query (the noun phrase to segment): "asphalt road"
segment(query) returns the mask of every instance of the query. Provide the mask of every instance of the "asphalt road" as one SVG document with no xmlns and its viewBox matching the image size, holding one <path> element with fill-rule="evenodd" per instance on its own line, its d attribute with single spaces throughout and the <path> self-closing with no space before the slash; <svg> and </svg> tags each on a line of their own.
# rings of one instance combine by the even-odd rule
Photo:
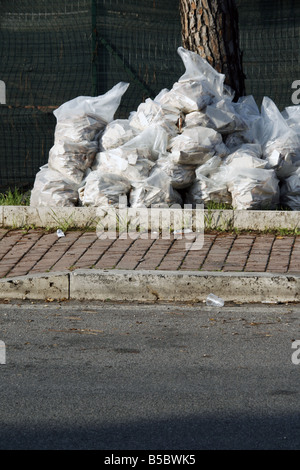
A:
<svg viewBox="0 0 300 470">
<path fill-rule="evenodd" d="M 300 339 L 300 305 L 251 305 L 227 306 L 217 309 L 201 305 L 159 304 L 148 305 L 81 302 L 16 302 L 0 303 L 0 340 L 5 343 L 5 363 L 0 365 L 0 449 L 67 449 L 144 450 L 265 449 L 300 449 L 300 367 L 296 350 L 292 349 L 293 342 Z"/>
</svg>

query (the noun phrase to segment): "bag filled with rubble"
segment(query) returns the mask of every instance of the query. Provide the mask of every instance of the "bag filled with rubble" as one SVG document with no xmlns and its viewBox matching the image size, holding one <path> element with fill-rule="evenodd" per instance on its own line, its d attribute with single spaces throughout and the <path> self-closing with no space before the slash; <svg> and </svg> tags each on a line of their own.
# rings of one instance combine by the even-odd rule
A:
<svg viewBox="0 0 300 470">
<path fill-rule="evenodd" d="M 122 97 L 129 85 L 128 83 L 120 82 L 105 94 L 97 97 L 89 97 L 81 96 L 65 103 L 55 110 L 54 114 L 57 120 L 54 137 L 54 145 L 50 150 L 48 163 L 50 168 L 59 172 L 65 177 L 77 184 L 81 183 L 85 175 L 86 170 L 91 167 L 95 156 L 99 148 L 99 144 L 98 140 L 101 133 L 109 122 L 113 120 L 114 115 L 120 103 Z"/>
<path fill-rule="evenodd" d="M 91 171 L 86 178 L 85 184 L 79 191 L 79 197 L 82 206 L 109 207 L 110 206 L 118 208 L 126 202 L 127 204 L 127 197 L 131 186 L 129 180 L 125 177 L 111 173 L 103 173 L 99 171 Z"/>
<path fill-rule="evenodd" d="M 58 172 L 49 168 L 47 164 L 40 168 L 40 170 L 36 175 L 35 180 L 30 199 L 30 206 L 35 207 L 69 207 L 77 205 L 78 197 L 78 185 L 74 184 L 74 182 L 64 177 Z"/>
</svg>

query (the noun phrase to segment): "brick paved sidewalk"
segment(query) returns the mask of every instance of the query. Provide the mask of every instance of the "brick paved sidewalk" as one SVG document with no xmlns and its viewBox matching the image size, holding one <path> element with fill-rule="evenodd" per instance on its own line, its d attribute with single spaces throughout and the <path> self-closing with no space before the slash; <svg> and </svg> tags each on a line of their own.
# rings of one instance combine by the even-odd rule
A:
<svg viewBox="0 0 300 470">
<path fill-rule="evenodd" d="M 179 270 L 202 271 L 300 273 L 300 236 L 283 236 L 255 234 L 205 234 L 203 248 L 197 251 L 187 249 L 187 240 L 183 238 L 179 239 L 173 236 L 167 239 L 136 236 L 136 238 L 99 239 L 95 232 L 69 231 L 65 237 L 58 238 L 56 233 L 47 233 L 40 230 L 31 230 L 25 233 L 21 230 L 10 230 L 0 229 L 0 277 L 11 277 L 43 272 L 71 270 L 82 268 L 138 270 Z"/>
</svg>

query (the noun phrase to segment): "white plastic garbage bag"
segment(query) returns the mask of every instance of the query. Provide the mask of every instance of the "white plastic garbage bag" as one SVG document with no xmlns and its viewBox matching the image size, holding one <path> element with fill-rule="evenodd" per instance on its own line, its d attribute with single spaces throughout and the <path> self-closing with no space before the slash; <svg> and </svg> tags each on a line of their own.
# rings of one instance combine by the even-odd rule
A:
<svg viewBox="0 0 300 470">
<path fill-rule="evenodd" d="M 189 187 L 186 193 L 186 198 L 185 202 L 192 205 L 194 207 L 198 204 L 204 204 L 205 208 L 209 204 L 207 203 L 212 202 L 220 204 L 231 204 L 232 200 L 231 195 L 228 190 L 226 182 L 219 178 L 208 177 L 197 173 L 197 178 L 195 182 Z"/>
<path fill-rule="evenodd" d="M 283 205 L 289 208 L 294 211 L 300 211 L 300 169 L 298 169 L 290 176 L 285 180 L 281 188 L 281 201 Z"/>
<path fill-rule="evenodd" d="M 176 189 L 184 189 L 190 186 L 196 179 L 196 175 L 195 171 L 196 167 L 193 165 L 182 165 L 177 163 L 171 153 L 169 156 L 163 157 L 159 159 L 157 163 L 157 167 L 162 169 L 169 176 L 171 180 L 172 187 Z"/>
<path fill-rule="evenodd" d="M 105 94 L 97 97 L 89 97 L 81 96 L 65 103 L 53 112 L 57 120 L 54 138 L 54 145 L 50 150 L 48 163 L 50 168 L 60 172 L 67 178 L 79 185 L 85 176 L 86 169 L 90 167 L 99 148 L 98 137 L 103 130 L 107 123 L 111 121 L 120 103 L 122 97 L 130 84 L 121 82 Z"/>
<path fill-rule="evenodd" d="M 176 82 L 170 91 L 166 92 L 159 97 L 159 104 L 165 109 L 170 111 L 175 114 L 185 113 L 185 114 L 197 111 L 200 111 L 212 102 L 213 96 L 203 83 L 193 80 L 186 82 Z"/>
<path fill-rule="evenodd" d="M 61 122 L 79 116 L 92 116 L 101 121 L 107 123 L 112 122 L 114 115 L 120 104 L 122 96 L 123 96 L 130 84 L 125 82 L 120 82 L 104 94 L 96 97 L 84 96 L 80 96 L 65 103 L 55 110 L 54 114 L 58 122 Z"/>
<path fill-rule="evenodd" d="M 177 51 L 182 60 L 186 70 L 184 74 L 179 78 L 179 82 L 193 81 L 198 82 L 205 86 L 212 96 L 222 99 L 226 96 L 231 100 L 233 96 L 229 95 L 227 89 L 224 85 L 225 75 L 219 73 L 204 59 L 198 54 L 192 51 L 179 47 Z"/>
<path fill-rule="evenodd" d="M 147 153 L 152 161 L 156 161 L 160 156 L 167 153 L 167 148 L 169 140 L 168 134 L 164 128 L 159 124 L 153 124 L 147 128 L 135 137 L 126 143 L 121 147 L 125 151 L 137 148 L 138 152 L 142 151 Z"/>
<path fill-rule="evenodd" d="M 196 177 L 198 178 L 199 175 L 206 176 L 208 177 L 212 175 L 216 172 L 217 172 L 219 168 L 222 163 L 222 159 L 219 155 L 215 155 L 207 161 L 207 162 L 200 166 L 196 169 Z"/>
<path fill-rule="evenodd" d="M 225 99 L 223 99 L 218 101 L 218 102 L 206 107 L 206 115 L 209 119 L 209 127 L 211 127 L 222 134 L 228 134 L 233 132 L 246 130 L 246 125 L 242 118 L 237 111 L 235 104 Z"/>
<path fill-rule="evenodd" d="M 148 178 L 140 182 L 133 183 L 129 198 L 130 206 L 138 208 L 141 207 L 168 207 L 173 204 L 178 203 L 178 193 L 173 190 L 170 178 L 164 171 L 158 168 L 155 168 Z"/>
<path fill-rule="evenodd" d="M 64 142 L 58 142 L 50 149 L 48 161 L 49 168 L 59 172 L 63 177 L 70 180 L 75 184 L 80 185 L 84 178 L 87 169 L 91 167 L 98 149 L 98 144 L 96 141 L 86 142 L 82 141 L 77 143 L 69 141 Z"/>
<path fill-rule="evenodd" d="M 101 136 L 100 141 L 100 151 L 110 150 L 121 146 L 133 138 L 138 134 L 130 124 L 128 119 L 118 119 L 109 123 L 106 127 Z"/>
<path fill-rule="evenodd" d="M 178 127 L 181 116 L 180 110 L 176 109 L 169 110 L 164 108 L 160 102 L 161 98 L 164 94 L 170 92 L 165 89 L 153 100 L 149 98 L 138 106 L 137 111 L 131 112 L 128 120 L 131 127 L 137 132 L 143 131 L 153 125 L 159 125 L 170 135 L 176 135 L 178 131 Z"/>
<path fill-rule="evenodd" d="M 141 180 L 149 176 L 149 174 L 154 165 L 154 164 L 150 159 L 150 152 L 147 150 L 131 148 L 133 149 L 125 149 L 121 147 L 104 152 L 99 152 L 96 156 L 92 169 L 97 170 L 103 173 L 112 173 L 127 177 L 132 182 Z"/>
<path fill-rule="evenodd" d="M 229 180 L 227 185 L 232 197 L 232 207 L 237 210 L 275 209 L 279 203 L 280 194 L 279 181 L 274 170 L 271 170 L 259 168 L 239 168 L 234 170 L 230 175 Z"/>
<path fill-rule="evenodd" d="M 266 168 L 267 164 L 266 160 L 262 159 L 262 147 L 258 144 L 243 144 L 240 148 L 226 157 L 225 161 L 226 165 L 233 167 L 240 168 Z"/>
<path fill-rule="evenodd" d="M 199 126 L 205 127 L 209 127 L 210 121 L 207 115 L 202 111 L 195 111 L 189 113 L 184 116 L 183 123 L 183 128 L 191 128 Z"/>
<path fill-rule="evenodd" d="M 81 189 L 79 194 L 82 206 L 106 207 L 111 206 L 118 208 L 122 205 L 124 200 L 127 200 L 127 196 L 130 190 L 130 183 L 128 179 L 112 173 L 103 173 L 99 171 L 91 171 L 87 177 L 84 185 Z"/>
<path fill-rule="evenodd" d="M 269 98 L 265 97 L 263 100 L 261 110 L 261 118 L 254 123 L 253 129 L 256 142 L 261 144 L 263 149 L 264 156 L 267 160 L 275 149 L 277 151 L 284 157 L 288 153 L 300 153 L 300 136 L 288 124 L 273 101 Z"/>
<path fill-rule="evenodd" d="M 49 168 L 47 164 L 39 169 L 41 170 L 36 175 L 35 180 L 30 199 L 30 206 L 35 207 L 65 207 L 76 206 L 78 199 L 78 186 L 71 181 L 66 179 L 58 172 Z"/>
<path fill-rule="evenodd" d="M 223 147 L 223 143 L 221 135 L 212 129 L 201 127 L 196 127 L 192 128 L 185 128 L 182 133 L 170 140 L 169 149 L 173 154 L 177 156 L 177 163 L 196 165 L 201 165 L 211 158 L 217 151 L 219 146 Z"/>
</svg>

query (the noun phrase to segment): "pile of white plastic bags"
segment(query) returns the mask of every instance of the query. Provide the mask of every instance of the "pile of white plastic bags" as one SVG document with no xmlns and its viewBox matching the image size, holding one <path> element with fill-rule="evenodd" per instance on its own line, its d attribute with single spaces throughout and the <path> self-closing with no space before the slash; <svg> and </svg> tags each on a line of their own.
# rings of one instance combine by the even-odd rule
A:
<svg viewBox="0 0 300 470">
<path fill-rule="evenodd" d="M 42 167 L 36 176 L 30 202 L 31 206 L 74 206 L 119 207 L 120 201 L 126 201 L 129 207 L 164 207 L 203 204 L 207 206 L 210 202 L 227 204 L 235 209 L 274 209 L 284 207 L 299 211 L 300 200 L 300 106 L 288 107 L 281 113 L 270 98 L 264 97 L 260 111 L 253 96 L 245 96 L 234 102 L 234 92 L 224 84 L 225 77 L 217 72 L 199 55 L 180 47 L 177 51 L 185 66 L 185 72 L 170 90 L 165 88 L 153 99 L 148 98 L 129 114 L 128 119 L 113 119 L 129 84 L 121 82 L 103 95 L 96 97 L 79 97 L 65 103 L 54 111 L 57 121 L 54 138 L 54 144 L 49 153 L 48 163 Z"/>
</svg>

